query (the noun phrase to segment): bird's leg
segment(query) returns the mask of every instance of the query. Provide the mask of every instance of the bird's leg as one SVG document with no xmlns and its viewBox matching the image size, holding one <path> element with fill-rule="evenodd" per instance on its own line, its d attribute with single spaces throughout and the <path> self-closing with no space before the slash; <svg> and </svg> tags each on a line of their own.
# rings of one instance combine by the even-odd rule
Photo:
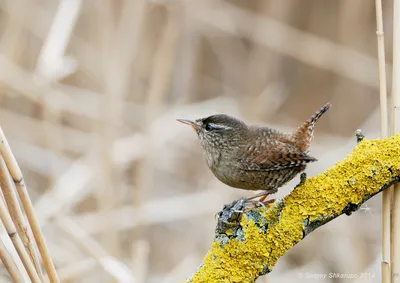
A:
<svg viewBox="0 0 400 283">
<path fill-rule="evenodd" d="M 258 201 L 263 203 L 269 194 L 264 194 L 266 195 L 261 196 Z"/>
<path fill-rule="evenodd" d="M 246 202 L 253 199 L 260 197 L 264 197 L 264 199 L 270 194 L 266 191 L 263 191 L 263 192 L 256 194 L 252 196 L 248 197 L 244 200 L 246 200 Z"/>
<path fill-rule="evenodd" d="M 267 200 L 262 203 L 264 204 L 269 204 L 275 202 L 275 199 L 269 199 L 271 200 Z"/>
</svg>

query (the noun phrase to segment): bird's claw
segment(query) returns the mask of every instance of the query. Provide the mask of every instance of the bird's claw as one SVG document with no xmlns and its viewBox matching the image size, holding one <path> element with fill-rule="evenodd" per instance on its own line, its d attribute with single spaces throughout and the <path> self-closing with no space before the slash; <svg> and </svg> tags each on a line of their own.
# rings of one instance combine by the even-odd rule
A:
<svg viewBox="0 0 400 283">
<path fill-rule="evenodd" d="M 246 206 L 247 204 L 249 208 L 251 206 L 258 207 L 264 207 L 262 208 L 266 209 L 265 204 L 262 202 L 257 200 L 255 201 L 246 201 Z"/>
<path fill-rule="evenodd" d="M 254 201 L 246 201 L 246 205 L 248 204 L 252 205 L 257 208 L 258 207 L 264 207 L 262 208 L 266 209 L 266 205 L 270 204 L 276 201 L 274 200 L 276 199 L 269 199 L 271 200 L 261 201 L 258 200 Z"/>
</svg>

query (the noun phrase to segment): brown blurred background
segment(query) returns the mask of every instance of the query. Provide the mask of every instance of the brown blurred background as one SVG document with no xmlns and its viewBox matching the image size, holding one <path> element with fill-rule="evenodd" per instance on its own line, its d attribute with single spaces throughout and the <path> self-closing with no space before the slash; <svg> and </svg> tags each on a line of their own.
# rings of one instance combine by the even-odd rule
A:
<svg viewBox="0 0 400 283">
<path fill-rule="evenodd" d="M 334 107 L 318 122 L 311 151 L 319 160 L 307 169 L 309 177 L 318 174 L 346 155 L 355 145 L 354 131 L 360 127 L 368 137 L 379 137 L 379 106 L 375 12 L 374 1 L 356 0 L 250 0 L 246 1 L 144 0 L 1 0 L 0 8 L 0 123 L 21 166 L 40 221 L 62 282 L 181 282 L 195 271 L 213 240 L 215 224 L 214 214 L 226 203 L 252 192 L 231 189 L 217 181 L 207 167 L 195 134 L 187 127 L 176 122 L 176 118 L 194 119 L 215 113 L 224 113 L 239 117 L 251 123 L 265 124 L 290 132 L 328 100 Z M 271 274 L 261 278 L 256 282 L 380 282 L 380 195 L 350 217 L 343 216 L 316 231 L 281 258 Z M 392 1 L 383 1 L 387 61 L 391 63 L 392 35 Z M 311 279 L 314 274 L 365 274 L 366 279 Z M 285 196 L 298 181 L 298 177 L 278 193 L 277 197 Z M 3 269 L 2 282 L 10 282 Z M 391 73 L 391 65 L 387 63 L 387 73 Z"/>
</svg>

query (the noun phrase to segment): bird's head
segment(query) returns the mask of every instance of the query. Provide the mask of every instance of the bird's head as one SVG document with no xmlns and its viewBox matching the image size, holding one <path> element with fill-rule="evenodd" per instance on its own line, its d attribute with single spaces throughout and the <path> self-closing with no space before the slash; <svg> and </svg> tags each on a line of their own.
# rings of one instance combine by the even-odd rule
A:
<svg viewBox="0 0 400 283">
<path fill-rule="evenodd" d="M 227 115 L 221 114 L 217 114 L 205 118 L 201 118 L 194 121 L 189 120 L 177 119 L 178 121 L 191 126 L 195 131 L 199 137 L 200 143 L 207 152 L 211 152 L 217 150 L 229 149 L 231 147 L 238 146 L 240 142 L 244 137 L 248 129 L 247 125 L 243 122 L 233 117 Z"/>
</svg>

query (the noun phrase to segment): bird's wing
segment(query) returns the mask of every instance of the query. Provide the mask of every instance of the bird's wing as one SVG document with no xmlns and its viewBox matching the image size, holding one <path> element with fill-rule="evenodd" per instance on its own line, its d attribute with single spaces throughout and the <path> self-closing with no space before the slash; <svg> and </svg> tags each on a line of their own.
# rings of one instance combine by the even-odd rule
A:
<svg viewBox="0 0 400 283">
<path fill-rule="evenodd" d="M 281 170 L 283 169 L 301 166 L 307 163 L 318 160 L 302 152 L 294 146 L 275 139 L 263 142 L 257 140 L 247 147 L 245 152 L 239 159 L 239 168 L 248 171 L 266 171 Z"/>
</svg>

